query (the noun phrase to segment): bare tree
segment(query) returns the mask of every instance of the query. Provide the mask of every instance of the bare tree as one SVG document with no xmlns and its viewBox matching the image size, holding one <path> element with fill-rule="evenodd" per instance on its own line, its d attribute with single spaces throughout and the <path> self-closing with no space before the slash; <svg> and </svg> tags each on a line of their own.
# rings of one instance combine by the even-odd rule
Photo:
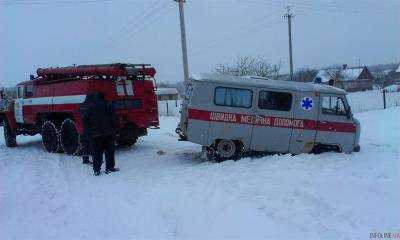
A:
<svg viewBox="0 0 400 240">
<path fill-rule="evenodd" d="M 2 89 L 5 96 L 5 98 L 11 98 L 15 99 L 16 97 L 16 88 L 14 87 L 7 87 Z"/>
<path fill-rule="evenodd" d="M 388 63 L 384 64 L 381 64 L 369 66 L 369 69 L 374 78 L 374 83 L 379 85 L 380 87 L 384 87 L 391 84 L 395 83 L 396 77 L 395 71 L 399 65 L 400 64 L 392 63 Z"/>
<path fill-rule="evenodd" d="M 299 69 L 294 73 L 293 78 L 294 81 L 303 82 L 312 82 L 316 75 L 317 75 L 318 71 L 319 70 L 308 68 L 303 68 Z"/>
<path fill-rule="evenodd" d="M 245 56 L 243 57 L 239 57 L 234 65 L 226 64 L 219 64 L 214 68 L 214 72 L 219 75 L 245 76 L 255 76 L 269 78 L 277 78 L 281 67 L 281 63 L 273 65 L 269 64 L 267 60 L 260 56 L 255 57 L 249 56 Z"/>
</svg>

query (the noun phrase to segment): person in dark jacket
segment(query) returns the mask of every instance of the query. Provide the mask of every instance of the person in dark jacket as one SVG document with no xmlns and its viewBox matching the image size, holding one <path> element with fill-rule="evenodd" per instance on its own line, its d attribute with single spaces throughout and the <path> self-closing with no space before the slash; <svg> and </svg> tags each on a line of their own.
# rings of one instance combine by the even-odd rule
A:
<svg viewBox="0 0 400 240">
<path fill-rule="evenodd" d="M 117 128 L 116 114 L 112 106 L 107 102 L 103 93 L 99 92 L 95 92 L 93 93 L 88 93 L 92 96 L 88 96 L 88 102 L 83 115 L 84 131 L 84 138 L 87 142 L 89 151 L 92 155 L 94 175 L 100 175 L 101 166 L 103 161 L 103 154 L 105 155 L 106 165 L 106 173 L 115 172 L 120 169 L 115 168 L 115 149 L 114 141 Z"/>
<path fill-rule="evenodd" d="M 92 154 L 92 143 L 89 129 L 91 128 L 84 126 L 84 132 L 82 136 L 81 137 L 82 147 L 81 154 L 83 162 L 83 164 L 91 164 L 94 163 L 90 161 L 90 157 Z M 80 113 L 84 116 L 89 112 L 89 105 L 93 103 L 95 98 L 95 93 L 89 93 L 86 97 L 85 102 L 81 105 L 80 109 Z"/>
</svg>

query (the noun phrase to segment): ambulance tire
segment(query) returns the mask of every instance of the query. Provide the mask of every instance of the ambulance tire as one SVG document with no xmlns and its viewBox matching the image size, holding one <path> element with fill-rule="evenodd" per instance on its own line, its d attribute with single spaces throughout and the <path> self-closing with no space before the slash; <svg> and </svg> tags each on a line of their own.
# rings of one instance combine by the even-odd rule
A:
<svg viewBox="0 0 400 240">
<path fill-rule="evenodd" d="M 240 156 L 241 150 L 240 144 L 232 140 L 228 139 L 224 139 L 217 141 L 215 148 L 216 153 L 216 157 L 215 158 L 217 162 L 222 162 L 228 160 L 236 160 L 241 157 Z"/>
<path fill-rule="evenodd" d="M 50 153 L 56 153 L 60 152 L 61 146 L 60 147 L 59 135 L 59 131 L 58 131 L 56 126 L 53 122 L 49 121 L 45 121 L 42 126 L 41 132 L 43 145 L 46 151 Z"/>
<path fill-rule="evenodd" d="M 3 128 L 4 132 L 4 137 L 6 144 L 7 147 L 16 147 L 17 145 L 16 136 L 15 132 L 12 131 L 10 126 L 9 125 L 7 119 L 6 121 L 5 119 Z"/>
<path fill-rule="evenodd" d="M 66 154 L 71 155 L 75 155 L 79 153 L 81 148 L 81 143 L 80 136 L 77 129 L 74 121 L 70 119 L 65 119 L 62 123 L 60 131 L 60 141 L 62 148 Z"/>
<path fill-rule="evenodd" d="M 311 153 L 316 154 L 320 154 L 328 152 L 334 152 L 339 153 L 337 152 L 342 152 L 340 147 L 335 145 L 329 145 L 317 144 L 319 145 L 315 145 L 311 152 Z"/>
</svg>

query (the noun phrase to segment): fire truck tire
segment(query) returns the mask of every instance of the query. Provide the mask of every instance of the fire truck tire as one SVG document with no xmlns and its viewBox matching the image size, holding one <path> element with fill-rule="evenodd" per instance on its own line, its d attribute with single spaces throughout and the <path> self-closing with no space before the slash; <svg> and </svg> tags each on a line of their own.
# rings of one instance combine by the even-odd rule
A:
<svg viewBox="0 0 400 240">
<path fill-rule="evenodd" d="M 16 147 L 17 145 L 16 136 L 15 132 L 12 131 L 8 123 L 9 122 L 5 120 L 4 123 L 4 137 L 6 144 L 7 147 Z"/>
<path fill-rule="evenodd" d="M 123 134 L 121 134 L 116 138 L 116 142 L 117 146 L 122 147 L 128 147 L 132 146 L 136 143 L 138 139 L 138 135 L 136 131 L 136 128 L 132 127 L 128 127 L 123 130 Z"/>
<path fill-rule="evenodd" d="M 128 139 L 121 140 L 117 139 L 116 142 L 117 146 L 122 147 L 128 147 L 132 146 L 137 143 L 138 138 L 137 135 L 136 137 L 132 137 Z"/>
<path fill-rule="evenodd" d="M 74 121 L 70 119 L 65 119 L 67 120 L 64 120 L 61 126 L 60 133 L 60 141 L 62 148 L 66 154 L 71 155 L 73 155 L 78 154 L 81 148 L 81 143 L 80 136 L 78 132 Z"/>
<path fill-rule="evenodd" d="M 137 140 L 137 136 L 136 138 L 134 138 L 126 140 L 121 140 L 123 141 L 117 140 L 117 146 L 122 147 L 130 147 L 136 144 Z"/>
<path fill-rule="evenodd" d="M 217 162 L 221 162 L 227 160 L 236 160 L 240 154 L 239 155 L 240 149 L 240 148 L 238 144 L 237 144 L 232 140 L 226 139 L 222 139 L 217 142 L 215 148 L 217 156 L 216 155 L 216 160 Z"/>
<path fill-rule="evenodd" d="M 49 121 L 45 121 L 42 126 L 42 133 L 41 131 L 43 145 L 46 151 L 50 153 L 55 153 L 60 152 L 61 147 L 60 145 L 59 136 L 59 132 L 57 128 L 53 122 Z"/>
</svg>

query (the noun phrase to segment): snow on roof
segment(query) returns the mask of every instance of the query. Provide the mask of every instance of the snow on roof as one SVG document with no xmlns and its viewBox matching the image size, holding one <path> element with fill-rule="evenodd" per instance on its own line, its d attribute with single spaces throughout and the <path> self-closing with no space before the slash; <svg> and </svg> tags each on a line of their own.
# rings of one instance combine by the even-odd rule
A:
<svg viewBox="0 0 400 240">
<path fill-rule="evenodd" d="M 341 71 L 342 79 L 342 80 L 347 81 L 355 80 L 356 79 L 360 76 L 364 69 L 363 67 L 359 67 L 355 68 L 348 68 L 344 70 Z"/>
<path fill-rule="evenodd" d="M 395 72 L 398 73 L 400 73 L 400 63 L 399 65 Z"/>
<path fill-rule="evenodd" d="M 340 75 L 340 79 L 343 81 L 350 81 L 355 80 L 360 76 L 364 69 L 363 67 L 353 67 L 355 68 L 337 69 L 323 69 L 318 71 L 318 73 L 314 79 L 319 77 L 323 83 L 329 82 L 330 79 L 335 79 L 335 76 L 338 72 Z"/>
<path fill-rule="evenodd" d="M 157 88 L 156 93 L 156 95 L 162 95 L 173 94 L 171 95 L 175 94 L 178 94 L 178 92 L 176 88 Z"/>
<path fill-rule="evenodd" d="M 322 84 L 306 83 L 290 81 L 274 80 L 263 80 L 245 77 L 241 77 L 224 75 L 206 74 L 200 75 L 192 75 L 190 79 L 193 81 L 214 82 L 218 83 L 235 85 L 246 86 L 265 87 L 286 90 L 303 91 L 322 92 L 343 94 L 347 92 L 338 88 Z"/>
</svg>

